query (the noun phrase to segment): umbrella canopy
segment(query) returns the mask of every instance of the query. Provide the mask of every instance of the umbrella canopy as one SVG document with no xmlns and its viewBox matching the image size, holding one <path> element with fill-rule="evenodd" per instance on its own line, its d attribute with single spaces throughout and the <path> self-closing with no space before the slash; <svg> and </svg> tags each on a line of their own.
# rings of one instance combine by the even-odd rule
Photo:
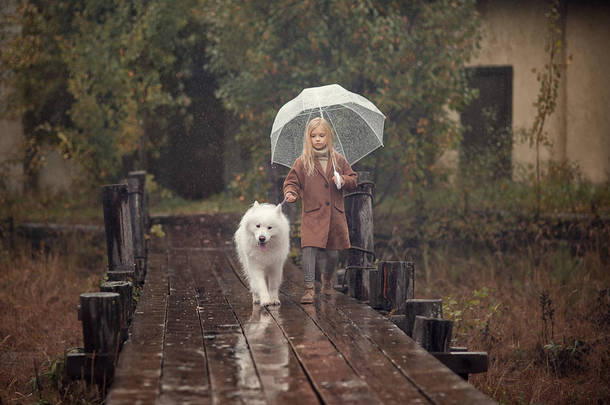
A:
<svg viewBox="0 0 610 405">
<path fill-rule="evenodd" d="M 344 156 L 349 163 L 353 164 L 379 147 L 383 146 L 383 132 L 385 117 L 373 103 L 361 96 L 351 92 L 336 84 L 304 89 L 298 96 L 284 105 L 279 111 L 274 121 L 271 133 L 271 162 L 291 167 L 296 159 L 301 155 L 303 147 L 303 138 L 307 124 L 312 119 L 321 116 L 330 123 L 335 136 L 334 145 L 335 149 Z"/>
</svg>

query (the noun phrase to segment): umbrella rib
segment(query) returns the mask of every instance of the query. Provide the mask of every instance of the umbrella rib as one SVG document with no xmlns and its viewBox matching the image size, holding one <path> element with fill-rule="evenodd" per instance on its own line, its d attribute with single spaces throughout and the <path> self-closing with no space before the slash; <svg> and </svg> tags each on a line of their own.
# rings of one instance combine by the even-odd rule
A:
<svg viewBox="0 0 610 405">
<path fill-rule="evenodd" d="M 333 129 L 335 136 L 339 143 L 341 147 L 341 151 L 342 149 L 345 154 L 345 149 L 344 149 L 339 135 L 337 131 L 333 121 L 330 115 L 327 114 L 330 122 L 333 128 Z M 346 155 L 346 159 L 347 161 L 347 157 Z"/>
<path fill-rule="evenodd" d="M 375 131 L 371 126 L 367 120 L 356 110 L 348 105 L 347 106 L 347 102 L 344 106 L 357 114 L 366 124 L 368 126 L 379 141 L 381 144 L 382 147 L 383 145 L 383 140 L 381 139 L 379 139 L 379 137 Z"/>
<path fill-rule="evenodd" d="M 271 162 L 273 165 L 274 161 L 275 152 L 277 145 L 278 141 L 281 134 L 281 130 L 280 130 L 277 137 L 276 138 L 275 142 L 272 147 L 272 151 Z"/>
</svg>

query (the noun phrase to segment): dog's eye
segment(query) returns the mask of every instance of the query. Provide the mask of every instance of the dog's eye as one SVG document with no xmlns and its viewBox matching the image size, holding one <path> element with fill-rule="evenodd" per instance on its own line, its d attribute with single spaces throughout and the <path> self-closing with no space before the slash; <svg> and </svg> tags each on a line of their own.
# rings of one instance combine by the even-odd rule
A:
<svg viewBox="0 0 610 405">
<path fill-rule="evenodd" d="M 260 228 L 260 224 L 257 224 L 256 227 L 259 228 Z"/>
<path fill-rule="evenodd" d="M 273 228 L 270 226 L 267 228 L 270 230 Z"/>
</svg>

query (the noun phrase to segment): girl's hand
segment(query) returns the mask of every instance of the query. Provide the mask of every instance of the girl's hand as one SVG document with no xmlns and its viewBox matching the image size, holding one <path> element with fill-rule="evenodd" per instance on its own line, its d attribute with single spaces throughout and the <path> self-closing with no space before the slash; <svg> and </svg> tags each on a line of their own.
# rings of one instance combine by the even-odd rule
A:
<svg viewBox="0 0 610 405">
<path fill-rule="evenodd" d="M 297 198 L 292 192 L 288 192 L 285 194 L 285 198 L 286 202 L 291 203 L 295 202 Z"/>
</svg>

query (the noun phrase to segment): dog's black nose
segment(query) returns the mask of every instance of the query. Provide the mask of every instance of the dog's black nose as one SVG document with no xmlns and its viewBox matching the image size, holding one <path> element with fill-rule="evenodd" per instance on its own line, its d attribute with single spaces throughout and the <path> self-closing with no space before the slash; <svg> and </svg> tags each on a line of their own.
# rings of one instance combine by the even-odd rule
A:
<svg viewBox="0 0 610 405">
<path fill-rule="evenodd" d="M 261 242 L 265 242 L 266 239 L 265 236 L 259 236 L 259 241 Z"/>
</svg>

